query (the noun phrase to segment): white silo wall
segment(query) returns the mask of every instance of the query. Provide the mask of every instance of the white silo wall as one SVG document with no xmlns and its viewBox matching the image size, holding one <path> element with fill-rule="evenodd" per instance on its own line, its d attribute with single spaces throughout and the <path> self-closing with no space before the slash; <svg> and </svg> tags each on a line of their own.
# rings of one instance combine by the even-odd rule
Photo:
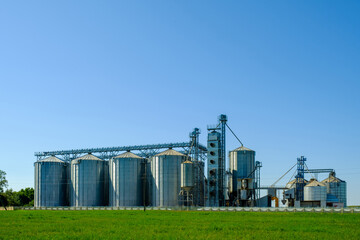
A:
<svg viewBox="0 0 360 240">
<path fill-rule="evenodd" d="M 109 168 L 110 176 L 109 187 L 110 193 L 109 200 L 110 206 L 140 206 L 143 204 L 142 191 L 142 159 L 134 154 L 130 153 L 126 153 L 113 158 L 109 161 Z"/>
<path fill-rule="evenodd" d="M 327 190 L 326 186 L 305 186 L 304 189 L 304 201 L 326 201 L 327 194 Z"/>
<path fill-rule="evenodd" d="M 171 149 L 170 149 L 151 158 L 151 172 L 152 180 L 150 193 L 151 197 L 151 202 L 152 206 L 162 207 L 169 206 L 178 206 L 179 204 L 178 198 L 181 188 L 181 163 L 186 160 L 184 155 Z"/>
</svg>

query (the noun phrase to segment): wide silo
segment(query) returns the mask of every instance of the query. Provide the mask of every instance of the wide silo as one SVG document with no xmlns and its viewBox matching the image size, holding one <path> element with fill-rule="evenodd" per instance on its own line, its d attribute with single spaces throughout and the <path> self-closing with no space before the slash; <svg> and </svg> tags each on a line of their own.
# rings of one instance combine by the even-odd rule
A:
<svg viewBox="0 0 360 240">
<path fill-rule="evenodd" d="M 91 154 L 86 155 L 78 158 L 71 161 L 71 192 L 70 196 L 71 202 L 71 206 L 102 206 L 107 205 L 108 193 L 108 188 L 107 175 L 108 171 L 107 167 L 107 163 L 103 160 Z"/>
<path fill-rule="evenodd" d="M 34 206 L 37 207 L 60 206 L 64 206 L 68 205 L 67 196 L 67 164 L 63 161 L 56 157 L 52 156 L 34 163 L 35 171 L 35 181 L 34 188 L 35 186 L 34 197 Z"/>
<path fill-rule="evenodd" d="M 180 192 L 181 188 L 181 163 L 186 160 L 186 156 L 172 149 L 170 149 L 151 157 L 151 174 L 152 178 L 151 191 L 151 202 L 152 206 L 157 206 L 161 207 L 166 206 L 179 206 L 178 196 Z"/>
<path fill-rule="evenodd" d="M 124 153 L 112 158 L 109 162 L 109 172 L 110 176 L 109 189 L 109 206 L 139 206 L 143 205 L 142 190 L 142 176 L 142 163 L 143 159 L 140 157 L 130 152 L 126 152 Z"/>
<path fill-rule="evenodd" d="M 348 206 L 347 205 L 347 199 L 346 197 L 347 193 L 346 186 L 346 182 L 336 177 L 335 178 L 335 173 L 331 173 L 328 178 L 325 179 L 321 182 L 324 183 L 326 185 L 327 189 L 327 193 L 330 194 L 335 195 L 339 201 L 339 202 L 344 204 L 344 207 Z"/>
<path fill-rule="evenodd" d="M 237 194 L 238 182 L 240 185 L 240 179 L 247 179 L 247 186 L 249 189 L 253 189 L 253 184 L 255 176 L 255 151 L 245 147 L 241 146 L 242 147 L 237 148 L 229 153 L 230 171 L 231 175 L 229 179 L 230 185 L 230 193 Z"/>
<path fill-rule="evenodd" d="M 321 201 L 322 203 L 326 203 L 327 192 L 326 185 L 323 183 L 319 182 L 315 179 L 311 179 L 307 185 L 305 185 L 304 190 L 304 201 Z"/>
</svg>

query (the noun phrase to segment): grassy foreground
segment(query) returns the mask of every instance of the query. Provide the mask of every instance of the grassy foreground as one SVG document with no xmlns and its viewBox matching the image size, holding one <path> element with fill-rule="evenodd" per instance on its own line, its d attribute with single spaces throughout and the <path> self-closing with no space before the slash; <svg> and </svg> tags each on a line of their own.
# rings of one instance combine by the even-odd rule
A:
<svg viewBox="0 0 360 240">
<path fill-rule="evenodd" d="M 32 239 L 36 238 L 57 239 L 72 239 L 76 238 L 87 239 L 195 239 L 360 239 L 360 214 L 322 213 L 308 213 L 262 212 L 258 213 L 252 212 L 191 212 L 169 211 L 94 211 L 20 211 L 0 211 L 0 239 Z"/>
</svg>

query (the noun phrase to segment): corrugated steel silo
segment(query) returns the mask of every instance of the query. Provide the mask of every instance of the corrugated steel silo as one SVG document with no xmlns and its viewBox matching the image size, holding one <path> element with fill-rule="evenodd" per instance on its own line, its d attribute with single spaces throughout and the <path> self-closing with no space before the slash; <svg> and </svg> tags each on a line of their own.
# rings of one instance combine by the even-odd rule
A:
<svg viewBox="0 0 360 240">
<path fill-rule="evenodd" d="M 152 182 L 151 165 L 151 160 L 145 159 L 145 162 L 144 167 L 145 167 L 144 171 L 146 175 L 145 192 L 145 200 L 146 206 L 152 205 L 151 204 L 151 200 Z"/>
<path fill-rule="evenodd" d="M 321 201 L 326 202 L 327 194 L 326 185 L 317 181 L 318 180 L 312 179 L 311 179 L 308 184 L 304 187 L 304 201 Z"/>
<path fill-rule="evenodd" d="M 170 149 L 151 157 L 151 171 L 152 181 L 150 193 L 151 195 L 151 202 L 152 206 L 157 206 L 161 207 L 166 206 L 179 206 L 178 196 L 180 192 L 181 188 L 181 169 L 181 163 L 186 160 L 186 156 L 172 149 Z"/>
<path fill-rule="evenodd" d="M 64 206 L 68 205 L 67 194 L 67 164 L 63 161 L 58 158 L 54 157 L 49 157 L 45 159 L 38 161 L 34 163 L 35 170 L 34 201 L 34 206 L 37 207 L 60 206 Z"/>
<path fill-rule="evenodd" d="M 110 176 L 109 189 L 110 194 L 109 197 L 109 206 L 139 206 L 143 205 L 142 192 L 143 194 L 142 184 L 142 179 L 143 175 L 142 168 L 142 158 L 130 152 L 126 152 L 113 158 L 109 162 L 109 172 Z"/>
<path fill-rule="evenodd" d="M 322 183 L 324 183 L 326 185 L 327 189 L 327 193 L 336 196 L 340 203 L 343 203 L 345 208 L 347 205 L 347 199 L 346 197 L 347 193 L 346 186 L 346 182 L 336 177 L 335 178 L 335 174 L 333 174 L 328 177 L 328 178 L 323 180 Z"/>
<path fill-rule="evenodd" d="M 107 205 L 108 193 L 108 186 L 107 177 L 108 171 L 107 166 L 107 162 L 91 154 L 89 154 L 78 158 L 71 161 L 71 192 L 70 194 L 71 206 L 102 206 Z"/>
<path fill-rule="evenodd" d="M 194 187 L 194 166 L 193 162 L 186 160 L 188 161 L 181 163 L 181 188 L 187 191 L 188 191 Z"/>
<path fill-rule="evenodd" d="M 248 148 L 242 146 L 234 150 L 229 153 L 230 169 L 231 176 L 229 177 L 230 187 L 230 193 L 237 193 L 238 183 L 238 179 L 248 179 L 247 183 L 250 190 L 253 188 L 253 180 L 255 177 L 255 151 Z"/>
</svg>

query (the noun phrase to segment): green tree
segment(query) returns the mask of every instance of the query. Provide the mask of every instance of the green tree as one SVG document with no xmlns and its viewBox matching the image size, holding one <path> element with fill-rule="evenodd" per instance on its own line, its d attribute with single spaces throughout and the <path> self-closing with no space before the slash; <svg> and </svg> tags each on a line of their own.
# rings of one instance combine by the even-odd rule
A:
<svg viewBox="0 0 360 240">
<path fill-rule="evenodd" d="M 0 206 L 3 206 L 6 210 L 6 206 L 8 206 L 8 203 L 7 198 L 5 194 L 6 193 L 0 193 Z"/>
<path fill-rule="evenodd" d="M 0 205 L 4 206 L 33 206 L 34 204 L 34 190 L 33 188 L 29 188 L 21 189 L 21 190 L 17 192 L 12 190 L 13 189 L 7 189 L 5 192 L 5 188 L 7 188 L 8 184 L 8 183 L 5 177 L 6 173 L 4 171 L 0 170 Z"/>
<path fill-rule="evenodd" d="M 5 191 L 5 195 L 7 199 L 8 205 L 9 206 L 21 206 L 20 200 L 17 192 L 12 190 L 11 188 Z"/>
<path fill-rule="evenodd" d="M 22 189 L 17 193 L 20 206 L 25 206 L 32 205 L 33 207 L 34 193 L 34 189 L 32 188 L 24 188 L 26 189 Z"/>
<path fill-rule="evenodd" d="M 8 180 L 7 182 L 5 175 L 6 177 L 6 172 L 1 170 L 0 171 L 0 193 L 3 193 L 5 188 L 8 186 Z"/>
<path fill-rule="evenodd" d="M 13 189 L 7 189 L 3 194 L 6 198 L 7 207 L 8 206 L 33 206 L 34 204 L 34 189 L 32 188 L 24 188 L 26 189 L 21 189 L 21 190 L 17 192 L 12 190 Z"/>
<path fill-rule="evenodd" d="M 4 190 L 8 185 L 8 183 L 5 176 L 6 176 L 6 172 L 5 172 L 1 170 L 0 171 L 0 205 L 2 205 L 6 210 L 6 207 L 8 204 L 7 198 L 5 192 L 4 194 Z"/>
</svg>

